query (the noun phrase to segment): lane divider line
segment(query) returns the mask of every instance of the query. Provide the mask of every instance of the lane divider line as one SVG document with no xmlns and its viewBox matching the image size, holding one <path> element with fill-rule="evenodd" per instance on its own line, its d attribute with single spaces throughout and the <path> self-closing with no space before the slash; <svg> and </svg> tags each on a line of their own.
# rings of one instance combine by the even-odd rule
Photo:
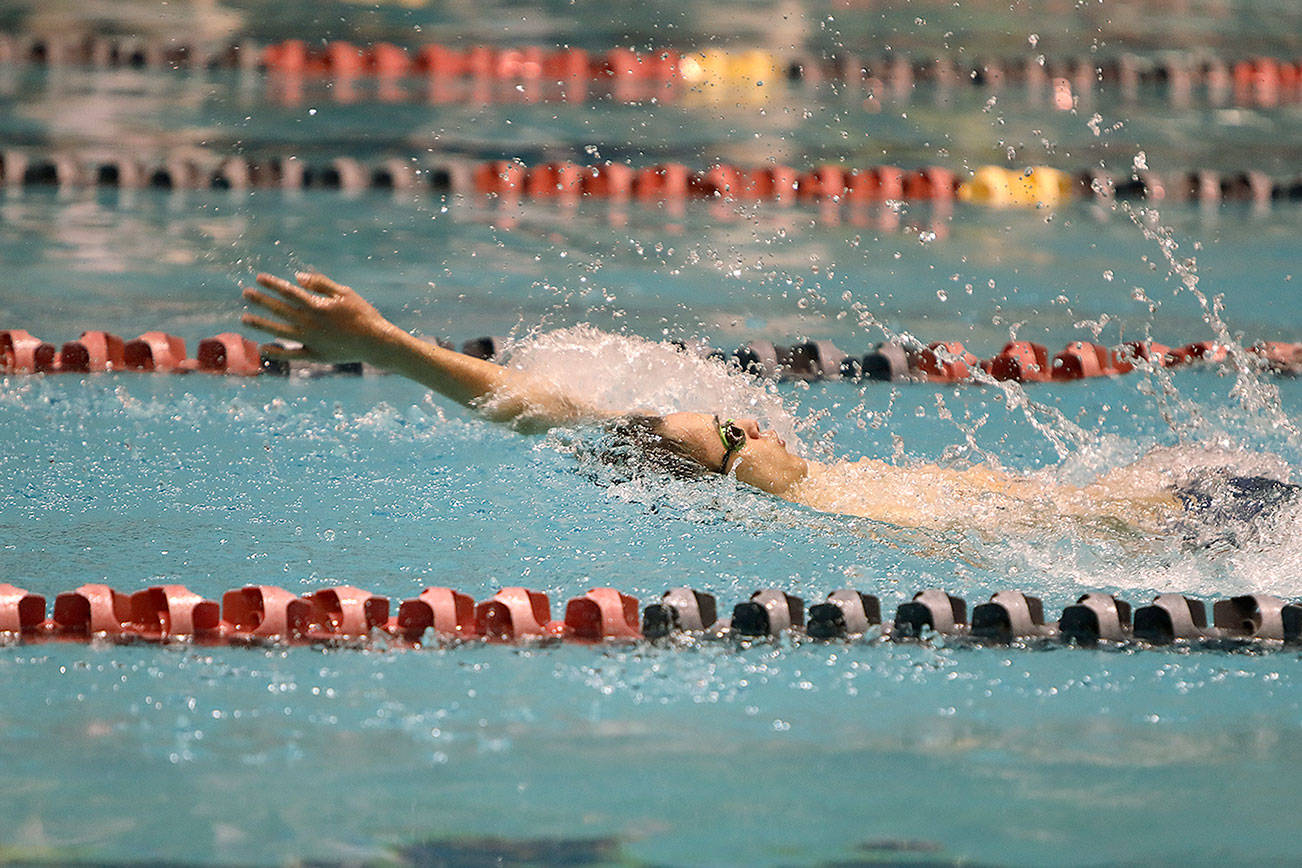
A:
<svg viewBox="0 0 1302 868">
<path fill-rule="evenodd" d="M 842 380 L 952 384 L 979 381 L 978 371 L 996 380 L 1027 383 L 1060 382 L 1124 375 L 1140 368 L 1171 368 L 1197 364 L 1250 364 L 1267 373 L 1302 375 L 1302 342 L 1262 341 L 1239 350 L 1211 341 L 1197 341 L 1175 348 L 1151 341 L 1133 341 L 1111 348 L 1085 341 L 1071 341 L 1052 358 L 1044 344 L 1012 340 L 990 359 L 978 359 L 959 341 L 914 342 L 892 341 L 880 343 L 862 355 L 847 354 L 828 340 L 811 340 L 787 346 L 756 339 L 729 353 L 678 343 L 678 349 L 722 361 L 756 377 L 792 381 Z M 361 363 L 328 364 L 282 360 L 264 352 L 264 347 L 299 345 L 278 341 L 263 345 L 232 331 L 199 340 L 195 357 L 189 358 L 183 338 L 160 331 L 148 331 L 130 342 L 106 331 L 87 331 L 58 347 L 21 329 L 0 329 L 0 375 L 131 373 L 201 373 L 248 377 L 261 375 L 310 377 L 384 373 Z M 459 352 L 490 361 L 505 361 L 507 349 L 503 338 L 488 336 L 465 340 Z M 456 348 L 449 340 L 433 341 L 446 349 Z"/>
<path fill-rule="evenodd" d="M 1127 101 L 1135 101 L 1144 91 L 1160 89 L 1172 104 L 1185 107 L 1197 99 L 1207 104 L 1270 108 L 1302 100 L 1302 59 L 1264 56 L 1226 58 L 1201 49 L 1147 55 L 1127 51 L 1108 57 L 1046 57 L 1036 54 L 1018 58 L 912 57 L 896 53 L 867 56 L 849 51 L 823 57 L 804 52 L 771 52 L 763 49 L 665 48 L 642 51 L 619 47 L 593 52 L 578 48 L 533 45 L 452 47 L 433 43 L 409 47 L 386 42 L 359 46 L 343 40 L 315 43 L 292 39 L 264 45 L 248 38 L 215 45 L 112 36 L 0 33 L 0 63 L 58 68 L 76 66 L 107 69 L 192 70 L 230 69 L 267 73 L 285 80 L 327 79 L 342 87 L 337 96 L 353 102 L 363 97 L 348 85 L 363 78 L 381 82 L 375 97 L 388 102 L 401 97 L 394 83 L 412 79 L 430 81 L 429 99 L 440 103 L 454 100 L 583 101 L 597 88 L 623 102 L 672 99 L 693 88 L 704 94 L 726 90 L 752 100 L 779 85 L 836 85 L 842 94 L 851 88 L 869 100 L 907 100 L 919 82 L 947 91 L 966 86 L 994 92 L 1018 85 L 1034 101 L 1049 95 L 1055 107 L 1066 110 L 1103 88 L 1115 89 Z M 448 86 L 461 80 L 478 84 L 458 93 Z M 493 89 L 494 83 L 509 83 L 514 87 Z"/>
<path fill-rule="evenodd" d="M 8 644 L 54 641 L 183 642 L 204 645 L 326 644 L 348 647 L 416 647 L 468 642 L 511 644 L 737 641 L 913 641 L 941 638 L 948 643 L 991 645 L 1058 643 L 1092 647 L 1104 642 L 1145 647 L 1177 644 L 1221 649 L 1282 647 L 1302 644 L 1302 604 L 1263 594 L 1237 595 L 1214 602 L 1210 625 L 1202 600 L 1166 592 L 1139 608 L 1105 593 L 1089 592 L 1064 608 L 1058 621 L 1046 621 L 1042 599 L 1016 590 L 1000 591 L 970 609 L 966 601 L 941 589 L 924 589 L 899 606 L 892 621 L 883 623 L 878 597 L 855 589 L 837 589 L 807 608 L 804 598 L 777 588 L 761 588 L 721 618 L 714 595 L 688 587 L 671 589 L 640 610 L 638 600 L 613 588 L 594 588 L 565 602 L 562 618 L 555 621 L 547 594 L 523 587 L 503 588 L 481 603 L 451 588 L 432 587 L 401 603 L 392 616 L 390 599 L 347 584 L 321 588 L 300 596 L 273 585 L 249 585 L 223 593 L 220 606 L 179 584 L 158 585 L 126 595 L 105 584 L 89 583 L 57 596 L 48 617 L 45 597 L 10 584 L 0 584 L 0 642 Z"/>
<path fill-rule="evenodd" d="M 531 165 L 521 160 L 411 159 L 385 158 L 371 162 L 345 157 L 308 161 L 292 155 L 262 158 L 176 152 L 147 160 L 98 152 L 34 154 L 16 148 L 0 150 L 0 187 L 33 187 L 243 191 L 251 189 L 426 192 L 446 193 L 507 203 L 525 200 L 572 202 L 588 199 L 653 203 L 699 200 L 734 203 L 825 203 L 848 205 L 925 201 L 947 204 L 956 200 L 999 208 L 1050 208 L 1072 200 L 1141 199 L 1174 202 L 1250 202 L 1260 205 L 1302 201 L 1302 176 L 1276 179 L 1257 169 L 1223 173 L 1199 169 L 1161 173 L 1143 170 L 1122 177 L 1096 168 L 1073 173 L 1045 165 L 1015 170 L 990 164 L 961 175 L 939 165 L 907 169 L 894 166 L 853 167 L 830 162 L 804 169 L 774 164 L 748 167 L 720 164 L 697 170 L 678 162 L 638 166 L 615 162 L 588 165 L 565 161 L 548 161 Z"/>
</svg>

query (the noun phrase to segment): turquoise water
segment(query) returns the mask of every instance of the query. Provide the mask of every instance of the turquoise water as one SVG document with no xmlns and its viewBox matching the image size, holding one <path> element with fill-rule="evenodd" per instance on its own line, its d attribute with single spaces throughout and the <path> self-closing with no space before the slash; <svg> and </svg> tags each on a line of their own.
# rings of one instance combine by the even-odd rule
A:
<svg viewBox="0 0 1302 868">
<path fill-rule="evenodd" d="M 1290 851 L 1294 784 L 1283 770 L 1298 741 L 1297 654 L 976 650 L 878 646 L 673 650 L 465 648 L 422 652 L 123 648 L 41 644 L 0 651 L 0 781 L 6 807 L 0 838 L 13 854 L 258 862 L 346 856 L 383 859 L 420 841 L 473 849 L 485 840 L 583 839 L 584 854 L 657 863 L 801 863 L 884 856 L 1010 862 L 1261 858 Z M 880 595 L 888 612 L 920 587 L 943 586 L 975 602 L 1006 586 L 1040 594 L 1054 613 L 1086 589 L 1112 590 L 1137 603 L 1156 591 L 1296 593 L 1289 533 L 1210 555 L 1157 539 L 1129 551 L 1050 530 L 1038 539 L 989 539 L 979 531 L 918 533 L 809 511 L 720 481 L 650 489 L 593 482 L 559 441 L 504 433 L 393 377 L 240 380 L 126 375 L 7 379 L 0 397 L 6 489 L 0 502 L 0 575 L 48 597 L 94 579 L 128 590 L 177 580 L 212 598 L 246 583 L 275 583 L 302 592 L 343 580 L 401 600 L 429 585 L 452 585 L 480 598 L 520 583 L 551 593 L 554 609 L 592 585 L 613 585 L 647 600 L 680 583 L 714 591 L 725 608 L 763 585 L 787 587 L 812 599 L 847 584 Z M 703 205 L 671 227 L 662 215 L 630 212 L 628 226 L 610 228 L 604 206 L 585 207 L 562 225 L 538 209 L 506 232 L 477 210 L 364 197 L 332 210 L 338 198 L 139 195 L 131 200 L 28 194 L 3 201 L 4 253 L 24 294 L 5 298 L 3 318 L 55 339 L 94 325 L 130 334 L 158 326 L 194 340 L 234 324 L 244 267 L 317 266 L 370 291 L 382 309 L 406 325 L 457 338 L 586 322 L 613 331 L 735 344 L 744 336 L 826 336 L 857 350 L 873 339 L 840 296 L 841 282 L 897 329 L 961 339 L 988 354 L 1007 333 L 992 317 L 1029 321 L 1018 334 L 1060 343 L 1079 334 L 1071 322 L 1105 313 L 1178 342 L 1207 334 L 1194 302 L 1144 266 L 1156 255 L 1128 219 L 1068 209 L 1057 218 L 958 210 L 944 241 L 820 224 L 808 210 L 786 212 L 787 233 L 717 223 Z M 990 389 L 824 383 L 776 390 L 808 444 L 831 431 L 837 454 L 888 457 L 940 460 L 962 445 L 973 418 L 989 417 L 973 440 L 1011 468 L 1054 466 L 1056 449 Z M 1187 210 L 1170 215 L 1181 234 L 1204 239 L 1199 272 L 1224 296 L 1235 329 L 1270 338 L 1295 335 L 1297 315 L 1268 301 L 1287 283 L 1295 211 L 1266 218 Z M 1030 389 L 1034 401 L 1112 439 L 1071 452 L 1061 472 L 1075 475 L 1177 440 L 1143 376 Z M 1298 458 L 1289 435 L 1235 407 L 1228 377 L 1191 369 L 1170 380 L 1187 408 L 1162 401 L 1178 430 Z M 644 347 L 619 368 L 572 372 L 595 393 L 709 404 L 688 362 L 653 389 L 636 369 Z M 788 262 L 816 254 L 838 263 L 815 301 L 765 274 L 727 277 L 725 264 L 767 254 Z M 1124 286 L 1145 281 L 1162 304 L 1151 318 Z M 726 380 L 724 392 L 775 407 L 766 389 Z M 1284 417 L 1296 419 L 1302 388 L 1277 380 Z M 980 273 L 1008 286 L 1008 298 L 961 288 Z M 145 255 L 157 236 L 168 238 L 166 261 Z M 1236 828 L 1232 846 L 1196 831 Z"/>
<path fill-rule="evenodd" d="M 867 643 L 845 645 L 393 650 L 257 649 L 48 644 L 0 647 L 0 860 L 474 863 L 507 852 L 538 862 L 666 864 L 1217 862 L 1293 859 L 1299 784 L 1289 762 L 1302 745 L 1298 651 L 1000 649 Z M 1294 204 L 1114 208 L 1078 203 L 1039 213 L 911 204 L 901 210 L 531 203 L 520 208 L 428 195 L 124 191 L 0 189 L 0 323 L 61 343 L 86 329 L 171 331 L 189 341 L 238 327 L 240 286 L 256 272 L 315 267 L 359 288 L 396 322 L 432 337 L 510 336 L 520 361 L 607 405 L 754 411 L 815 455 L 953 463 L 986 460 L 1079 482 L 1164 446 L 1189 463 L 1215 449 L 1233 469 L 1294 472 L 1302 460 L 1302 382 L 1199 369 L 1063 384 L 1016 389 L 837 383 L 762 385 L 653 341 L 680 340 L 730 349 L 747 340 L 825 338 L 860 354 L 886 334 L 960 340 L 987 357 L 1009 339 L 1189 342 L 1213 337 L 1217 316 L 1236 340 L 1298 340 L 1302 309 L 1294 300 L 1302 210 Z M 1052 616 L 1086 590 L 1111 591 L 1137 604 L 1168 590 L 1205 599 L 1252 591 L 1297 598 L 1299 515 L 1287 511 L 1230 545 L 1200 548 L 1169 538 L 1091 538 L 1064 526 L 1009 533 L 979 525 L 925 532 L 814 512 L 717 479 L 692 483 L 622 482 L 583 461 L 590 431 L 526 438 L 484 422 L 395 377 L 255 379 L 116 375 L 0 378 L 0 578 L 47 596 L 100 580 L 126 591 L 177 581 L 211 598 L 250 582 L 307 591 L 345 581 L 401 601 L 439 584 L 482 598 L 521 584 L 550 593 L 554 613 L 590 586 L 612 585 L 648 602 L 672 585 L 713 591 L 724 610 L 761 586 L 785 587 L 812 602 L 840 586 L 877 594 L 887 615 L 918 589 L 942 586 L 974 603 L 1007 587 L 1040 595 Z M 621 159 L 809 163 L 825 158 L 963 167 L 1006 160 L 1128 172 L 1140 150 L 1156 170 L 1263 168 L 1283 177 L 1298 174 L 1298 109 L 1173 108 L 1156 94 L 1053 116 L 1021 99 L 964 91 L 940 107 L 926 91 L 878 116 L 825 95 L 799 95 L 814 119 L 746 106 L 342 106 L 324 88 L 287 107 L 238 75 L 0 69 L 0 139 L 6 147 L 104 153 L 125 142 L 147 154 L 182 142 L 218 152 L 497 157 L 603 155 Z M 1035 32 L 1047 53 L 1205 45 L 1223 54 L 1297 51 L 1292 3 L 1191 1 L 1150 15 L 1097 4 L 1042 4 L 1021 16 L 1002 4 L 915 3 L 897 10 L 810 7 L 778 46 L 927 49 L 1018 54 Z M 195 33 L 465 41 L 656 44 L 671 21 L 681 42 L 755 44 L 787 6 L 576 10 L 503 4 L 477 10 L 225 3 L 193 12 Z M 124 11 L 116 29 L 180 27 L 184 14 L 139 26 Z M 0 23 L 36 21 L 16 5 Z"/>
</svg>

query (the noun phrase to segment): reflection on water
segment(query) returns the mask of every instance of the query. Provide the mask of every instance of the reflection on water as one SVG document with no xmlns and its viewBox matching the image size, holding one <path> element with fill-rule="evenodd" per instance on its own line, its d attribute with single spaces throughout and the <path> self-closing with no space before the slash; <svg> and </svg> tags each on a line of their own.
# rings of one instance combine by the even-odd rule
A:
<svg viewBox="0 0 1302 868">
<path fill-rule="evenodd" d="M 620 44 L 701 44 L 710 40 L 778 48 L 803 47 L 815 52 L 880 51 L 882 41 L 903 52 L 942 44 L 954 51 L 979 49 L 994 55 L 1025 53 L 1028 47 L 1075 56 L 1096 47 L 1124 46 L 1143 51 L 1232 47 L 1238 53 L 1286 54 L 1296 48 L 1298 9 L 1286 0 L 1150 0 L 1137 7 L 1058 0 L 1039 0 L 1014 7 L 999 0 L 916 0 L 905 7 L 883 2 L 720 2 L 708 4 L 681 2 L 651 8 L 628 3 L 581 9 L 564 2 L 433 3 L 426 0 L 384 0 L 377 2 L 294 0 L 270 7 L 254 0 L 175 0 L 164 9 L 143 0 L 123 0 L 112 5 L 111 14 L 101 15 L 72 0 L 22 0 L 9 4 L 0 25 L 73 34 L 108 20 L 111 31 L 159 37 L 221 39 L 238 32 L 260 39 L 385 39 L 404 43 L 416 39 L 475 42 L 567 42 L 586 48 Z"/>
<path fill-rule="evenodd" d="M 475 158 L 572 159 L 586 164 L 609 159 L 642 165 L 675 159 L 703 169 L 717 160 L 752 167 L 775 161 L 803 168 L 827 161 L 860 167 L 891 163 L 909 168 L 934 164 L 960 169 L 1007 161 L 1014 166 L 1048 163 L 1073 172 L 1101 166 L 1126 179 L 1134 153 L 1144 150 L 1154 171 L 1212 170 L 1227 173 L 1261 171 L 1287 179 L 1296 168 L 1301 117 L 1295 105 L 1269 109 L 1241 106 L 1132 104 L 1104 91 L 1077 111 L 1048 113 L 1022 91 L 991 93 L 973 87 L 950 92 L 922 83 L 910 89 L 910 101 L 883 106 L 874 99 L 826 88 L 787 92 L 763 106 L 732 102 L 691 104 L 673 100 L 621 105 L 593 95 L 588 102 L 535 104 L 428 101 L 429 93 L 414 91 L 402 100 L 374 99 L 366 83 L 353 101 L 336 85 L 222 71 L 199 74 L 176 72 L 13 69 L 0 64 L 0 133 L 10 145 L 154 158 L 173 153 L 237 154 L 252 159 L 296 153 L 303 157 L 469 156 Z M 741 126 L 754 133 L 743 137 L 726 135 Z"/>
</svg>

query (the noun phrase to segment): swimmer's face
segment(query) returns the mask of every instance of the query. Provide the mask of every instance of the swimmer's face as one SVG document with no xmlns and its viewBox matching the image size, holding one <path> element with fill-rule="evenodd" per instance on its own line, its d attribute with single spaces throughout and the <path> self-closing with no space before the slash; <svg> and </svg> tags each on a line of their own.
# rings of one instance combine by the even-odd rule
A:
<svg viewBox="0 0 1302 868">
<path fill-rule="evenodd" d="M 746 433 L 745 443 L 728 457 L 726 470 L 735 474 L 739 480 L 768 492 L 780 495 L 807 475 L 808 463 L 787 450 L 785 442 L 772 430 L 763 431 L 754 418 L 733 418 L 730 422 Z M 711 470 L 719 471 L 728 452 L 720 437 L 715 417 L 709 414 L 683 412 L 663 416 L 659 431 L 660 435 L 677 443 L 684 453 Z"/>
</svg>

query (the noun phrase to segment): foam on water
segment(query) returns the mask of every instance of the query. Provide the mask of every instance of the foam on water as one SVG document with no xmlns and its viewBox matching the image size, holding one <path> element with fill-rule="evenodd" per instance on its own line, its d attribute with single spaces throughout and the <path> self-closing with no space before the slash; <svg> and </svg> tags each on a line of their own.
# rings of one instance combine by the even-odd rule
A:
<svg viewBox="0 0 1302 868">
<path fill-rule="evenodd" d="M 509 365 L 541 376 L 601 409 L 616 412 L 663 414 L 679 411 L 717 413 L 722 417 L 755 417 L 762 427 L 776 430 L 796 453 L 805 451 L 799 435 L 814 426 L 816 419 L 801 414 L 797 401 L 780 396 L 773 384 L 763 383 L 716 359 L 710 359 L 667 343 L 601 331 L 590 326 L 579 326 L 539 335 L 512 348 Z"/>
</svg>

